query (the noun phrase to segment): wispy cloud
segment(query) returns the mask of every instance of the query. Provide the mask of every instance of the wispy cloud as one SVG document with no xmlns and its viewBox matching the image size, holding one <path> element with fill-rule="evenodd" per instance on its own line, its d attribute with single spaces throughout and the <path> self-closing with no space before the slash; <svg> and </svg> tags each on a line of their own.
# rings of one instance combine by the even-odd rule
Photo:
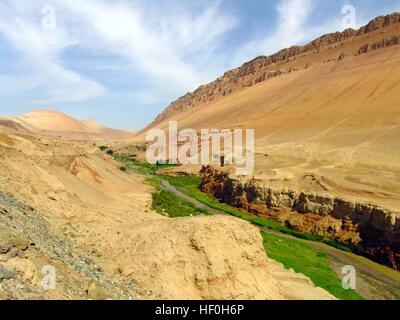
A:
<svg viewBox="0 0 400 320">
<path fill-rule="evenodd" d="M 84 75 L 79 71 L 71 69 L 63 59 L 64 52 L 71 50 L 84 54 L 100 55 L 110 59 L 103 69 L 102 64 L 98 62 L 96 69 L 106 71 L 110 65 L 116 71 L 119 67 L 130 73 L 132 79 L 144 78 L 151 82 L 153 87 L 162 86 L 164 91 L 169 91 L 171 95 L 183 93 L 196 87 L 210 78 L 211 68 L 204 68 L 203 62 L 220 45 L 222 37 L 237 24 L 237 19 L 222 12 L 219 2 L 210 2 L 198 10 L 185 6 L 165 6 L 159 9 L 155 5 L 150 12 L 143 1 L 68 1 L 58 0 L 50 1 L 57 13 L 57 25 L 53 31 L 43 30 L 40 21 L 40 8 L 45 2 L 39 1 L 33 5 L 21 0 L 6 0 L 0 7 L 0 31 L 11 47 L 19 53 L 19 68 L 31 74 L 29 78 L 12 78 L 13 88 L 21 83 L 21 90 L 33 89 L 42 90 L 41 99 L 42 103 L 65 102 L 81 102 L 101 95 L 111 88 Z M 0 78 L 1 83 L 14 76 Z M 142 94 L 144 88 L 140 88 L 138 95 Z"/>
<path fill-rule="evenodd" d="M 79 22 L 78 45 L 84 48 L 98 51 L 111 55 L 116 55 L 130 61 L 136 72 L 140 72 L 154 81 L 172 89 L 181 91 L 195 88 L 205 79 L 207 71 L 198 64 L 198 60 L 211 52 L 218 46 L 220 37 L 236 25 L 236 19 L 222 13 L 218 2 L 206 7 L 201 12 L 194 12 L 182 7 L 164 8 L 160 13 L 155 9 L 150 15 L 143 6 L 138 3 L 96 1 L 98 2 L 69 1 L 63 5 Z"/>
<path fill-rule="evenodd" d="M 20 91 L 37 89 L 41 92 L 38 96 L 39 102 L 43 103 L 64 102 L 79 102 L 99 95 L 104 92 L 103 86 L 92 80 L 86 78 L 78 73 L 68 69 L 63 64 L 61 60 L 61 55 L 64 50 L 73 44 L 73 40 L 69 38 L 67 32 L 61 27 L 51 30 L 43 30 L 39 20 L 35 19 L 34 10 L 35 8 L 29 4 L 22 6 L 21 1 L 7 1 L 2 4 L 0 10 L 1 14 L 0 21 L 0 32 L 9 44 L 18 54 L 16 57 L 19 67 L 18 73 L 24 74 L 22 76 L 12 75 L 4 75 L 0 78 L 0 82 L 11 89 L 8 93 L 17 90 L 19 85 Z"/>
</svg>

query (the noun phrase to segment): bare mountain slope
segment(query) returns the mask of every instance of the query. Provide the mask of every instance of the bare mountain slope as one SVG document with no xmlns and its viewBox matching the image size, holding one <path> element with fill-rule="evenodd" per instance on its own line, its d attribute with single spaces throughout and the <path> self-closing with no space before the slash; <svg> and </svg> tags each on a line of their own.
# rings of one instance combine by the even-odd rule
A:
<svg viewBox="0 0 400 320">
<path fill-rule="evenodd" d="M 394 46 L 400 43 L 400 13 L 395 13 L 375 18 L 366 25 L 358 30 L 348 29 L 344 31 L 324 35 L 304 46 L 294 46 L 280 51 L 270 56 L 260 56 L 238 68 L 228 71 L 221 77 L 209 84 L 201 86 L 197 90 L 182 97 L 175 101 L 162 113 L 156 119 L 149 127 L 152 127 L 161 123 L 171 117 L 177 117 L 179 113 L 186 111 L 193 111 L 197 107 L 209 104 L 246 88 L 269 80 L 285 74 L 320 66 L 327 63 L 340 62 L 349 57 L 358 56 L 386 47 Z"/>
<path fill-rule="evenodd" d="M 276 216 L 276 209 L 284 210 L 284 216 L 278 218 L 295 229 L 342 241 L 367 251 L 369 257 L 398 269 L 400 268 L 400 25 L 400 12 L 383 17 L 378 17 L 359 30 L 348 30 L 323 36 L 304 46 L 291 47 L 268 57 L 259 57 L 234 70 L 228 71 L 225 75 L 172 103 L 148 128 L 167 128 L 170 120 L 177 120 L 181 129 L 223 129 L 246 128 L 255 129 L 255 173 L 245 178 L 235 177 L 227 178 L 227 194 L 221 192 L 221 182 L 217 176 L 215 186 L 209 190 L 225 201 L 259 214 Z M 179 168 L 179 171 L 199 172 L 200 167 Z M 136 137 L 136 141 L 144 141 L 146 130 Z M 232 180 L 237 188 L 232 190 Z"/>
<path fill-rule="evenodd" d="M 290 187 L 296 189 L 331 193 L 373 202 L 397 209 L 400 202 L 400 79 L 400 23 L 400 13 L 390 15 L 374 19 L 365 27 L 324 36 L 303 47 L 292 47 L 270 57 L 260 57 L 234 70 L 228 72 L 221 78 L 176 101 L 160 115 L 150 127 L 167 128 L 169 120 L 178 120 L 179 128 L 251 128 L 256 130 L 256 177 L 273 181 L 275 187 Z M 135 139 L 144 141 L 145 130 Z M 310 176 L 317 181 L 310 181 Z"/>
</svg>

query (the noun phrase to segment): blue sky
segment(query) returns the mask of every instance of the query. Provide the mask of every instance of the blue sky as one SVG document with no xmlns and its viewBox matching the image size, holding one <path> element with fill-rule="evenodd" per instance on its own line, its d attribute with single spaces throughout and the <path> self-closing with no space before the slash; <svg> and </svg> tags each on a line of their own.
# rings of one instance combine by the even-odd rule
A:
<svg viewBox="0 0 400 320">
<path fill-rule="evenodd" d="M 342 14 L 342 7 L 352 5 L 355 9 L 355 19 L 350 19 L 350 25 L 359 27 L 375 16 L 400 10 L 400 0 L 228 0 L 211 1 L 207 0 L 48 0 L 0 0 L 0 115 L 17 115 L 36 109 L 55 109 L 81 119 L 93 118 L 108 126 L 129 129 L 140 129 L 145 126 L 172 101 L 202 84 L 213 80 L 229 69 L 237 66 L 259 55 L 265 55 L 295 44 L 302 44 L 325 33 L 344 29 L 344 17 L 352 17 L 350 11 Z"/>
</svg>

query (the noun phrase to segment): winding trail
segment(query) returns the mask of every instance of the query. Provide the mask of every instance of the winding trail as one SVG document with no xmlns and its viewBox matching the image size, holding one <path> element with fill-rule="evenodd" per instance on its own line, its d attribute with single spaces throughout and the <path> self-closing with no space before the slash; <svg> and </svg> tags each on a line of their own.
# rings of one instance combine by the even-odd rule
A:
<svg viewBox="0 0 400 320">
<path fill-rule="evenodd" d="M 333 247 L 327 245 L 321 242 L 311 241 L 302 239 L 263 227 L 258 227 L 264 232 L 270 234 L 277 235 L 283 238 L 295 240 L 305 244 L 316 250 L 327 254 L 330 265 L 337 274 L 340 279 L 344 276 L 341 272 L 343 267 L 349 265 L 355 267 L 357 274 L 357 292 L 367 299 L 372 300 L 400 300 L 400 272 L 382 265 L 380 265 L 368 259 L 349 252 L 342 251 Z M 219 215 L 229 215 L 219 210 L 210 207 L 187 195 L 173 186 L 167 181 L 163 180 L 158 176 L 147 173 L 148 178 L 158 178 L 161 182 L 161 188 L 168 191 L 201 209 L 205 210 L 212 214 Z M 131 170 L 137 173 L 144 174 L 136 170 L 130 166 Z"/>
</svg>

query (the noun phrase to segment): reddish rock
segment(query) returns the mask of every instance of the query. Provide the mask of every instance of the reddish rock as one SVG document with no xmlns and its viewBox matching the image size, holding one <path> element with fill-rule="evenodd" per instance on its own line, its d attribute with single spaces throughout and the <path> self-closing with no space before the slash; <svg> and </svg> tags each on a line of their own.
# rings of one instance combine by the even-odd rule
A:
<svg viewBox="0 0 400 320">
<path fill-rule="evenodd" d="M 204 166 L 201 171 L 202 182 L 200 187 L 203 192 L 211 193 L 219 200 L 260 216 L 268 216 L 280 221 L 289 227 L 297 231 L 309 233 L 329 239 L 335 240 L 349 246 L 358 252 L 378 262 L 400 270 L 400 214 L 369 204 L 359 203 L 332 196 L 320 195 L 308 192 L 299 192 L 288 190 L 272 190 L 261 181 L 253 180 L 245 181 L 235 178 L 231 178 L 228 172 L 219 170 L 211 166 Z"/>
</svg>

